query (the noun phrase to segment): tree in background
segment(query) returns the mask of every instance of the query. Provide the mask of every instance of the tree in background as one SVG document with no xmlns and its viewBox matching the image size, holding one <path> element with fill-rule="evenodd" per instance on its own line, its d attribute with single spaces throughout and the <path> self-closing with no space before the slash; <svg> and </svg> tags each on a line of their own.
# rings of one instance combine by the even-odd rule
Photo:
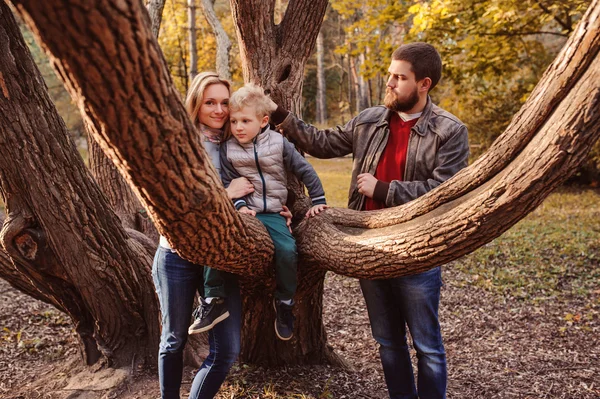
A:
<svg viewBox="0 0 600 399">
<path fill-rule="evenodd" d="M 589 4 L 590 0 L 568 0 L 559 2 L 544 0 L 488 0 L 482 1 L 466 0 L 434 0 L 418 2 L 409 9 L 414 18 L 408 39 L 428 41 L 438 48 L 444 61 L 444 78 L 435 96 L 441 106 L 460 117 L 468 125 L 473 157 L 483 153 L 508 125 L 510 119 L 525 101 L 546 68 L 556 56 Z"/>
</svg>

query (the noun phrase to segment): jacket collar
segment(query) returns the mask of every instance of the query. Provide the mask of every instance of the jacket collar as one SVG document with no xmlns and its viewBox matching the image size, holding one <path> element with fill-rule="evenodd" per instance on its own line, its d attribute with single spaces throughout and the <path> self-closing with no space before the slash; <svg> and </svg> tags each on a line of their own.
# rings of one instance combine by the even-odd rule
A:
<svg viewBox="0 0 600 399">
<path fill-rule="evenodd" d="M 432 116 L 433 104 L 431 99 L 429 95 L 427 97 L 427 102 L 418 121 L 414 127 L 414 129 L 419 135 L 424 136 L 428 128 L 429 122 Z M 386 108 L 386 111 L 382 115 L 379 121 L 376 126 L 379 127 L 385 126 L 389 124 L 389 121 L 392 115 L 395 111 Z"/>
<path fill-rule="evenodd" d="M 253 143 L 257 143 L 259 140 L 260 139 L 265 136 L 264 133 L 270 129 L 269 125 L 268 123 L 265 127 L 261 128 L 261 131 L 254 137 L 253 142 Z"/>
</svg>

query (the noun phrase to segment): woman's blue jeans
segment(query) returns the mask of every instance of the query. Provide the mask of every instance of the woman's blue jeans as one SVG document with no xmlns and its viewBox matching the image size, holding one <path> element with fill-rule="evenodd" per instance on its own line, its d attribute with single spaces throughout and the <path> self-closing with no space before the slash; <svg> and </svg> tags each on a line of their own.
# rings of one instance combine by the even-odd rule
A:
<svg viewBox="0 0 600 399">
<path fill-rule="evenodd" d="M 380 355 L 390 399 L 442 399 L 446 397 L 447 374 L 445 349 L 443 345 L 438 317 L 441 282 L 441 268 L 437 267 L 426 272 L 410 276 L 381 280 L 361 280 L 360 284 L 366 303 L 373 335 L 380 346 Z M 417 355 L 418 363 L 418 394 L 415 385 L 412 366 L 406 336 L 406 326 L 408 326 Z"/>
<path fill-rule="evenodd" d="M 162 330 L 159 351 L 158 367 L 161 395 L 163 399 L 179 398 L 183 369 L 183 352 L 188 336 L 188 328 L 190 324 L 195 294 L 203 288 L 203 267 L 183 259 L 169 249 L 159 247 L 155 255 L 152 273 L 162 312 Z M 229 317 L 214 327 L 209 333 L 209 354 L 195 376 L 189 398 L 209 399 L 215 396 L 239 354 L 240 346 L 241 312 L 241 300 L 237 280 L 229 277 L 226 284 L 227 294 L 227 306 L 230 313 Z"/>
</svg>

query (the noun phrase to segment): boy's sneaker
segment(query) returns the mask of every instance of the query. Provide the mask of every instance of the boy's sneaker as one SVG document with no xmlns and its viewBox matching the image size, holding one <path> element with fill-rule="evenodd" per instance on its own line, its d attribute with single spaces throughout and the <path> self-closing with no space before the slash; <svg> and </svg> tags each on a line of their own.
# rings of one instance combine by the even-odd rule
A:
<svg viewBox="0 0 600 399">
<path fill-rule="evenodd" d="M 195 334 L 207 331 L 213 328 L 215 325 L 229 317 L 229 313 L 226 307 L 225 300 L 222 298 L 213 298 L 210 303 L 205 302 L 204 299 L 200 298 L 201 303 L 193 313 L 194 320 L 188 331 L 189 335 Z"/>
<path fill-rule="evenodd" d="M 273 303 L 275 310 L 276 314 L 275 325 L 275 331 L 278 338 L 285 341 L 290 340 L 293 336 L 293 325 L 295 318 L 292 313 L 294 302 L 289 305 L 285 304 L 280 300 L 274 297 Z"/>
</svg>

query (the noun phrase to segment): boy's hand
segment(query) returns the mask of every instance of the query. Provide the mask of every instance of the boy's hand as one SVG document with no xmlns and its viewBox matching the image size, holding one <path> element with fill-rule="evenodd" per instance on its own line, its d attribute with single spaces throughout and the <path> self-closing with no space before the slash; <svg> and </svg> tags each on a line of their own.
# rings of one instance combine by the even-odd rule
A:
<svg viewBox="0 0 600 399">
<path fill-rule="evenodd" d="M 328 206 L 323 204 L 318 204 L 320 205 L 315 205 L 308 210 L 306 214 L 306 216 L 307 218 L 316 216 L 319 213 L 328 208 Z"/>
<path fill-rule="evenodd" d="M 291 234 L 292 232 L 291 225 L 293 216 L 291 212 L 287 206 L 283 205 L 283 209 L 279 214 L 286 219 L 286 224 L 290 232 Z"/>
<path fill-rule="evenodd" d="M 249 207 L 244 206 L 239 209 L 239 212 L 243 214 L 247 214 L 252 216 L 256 216 L 256 212 L 255 211 L 248 208 Z"/>
</svg>

